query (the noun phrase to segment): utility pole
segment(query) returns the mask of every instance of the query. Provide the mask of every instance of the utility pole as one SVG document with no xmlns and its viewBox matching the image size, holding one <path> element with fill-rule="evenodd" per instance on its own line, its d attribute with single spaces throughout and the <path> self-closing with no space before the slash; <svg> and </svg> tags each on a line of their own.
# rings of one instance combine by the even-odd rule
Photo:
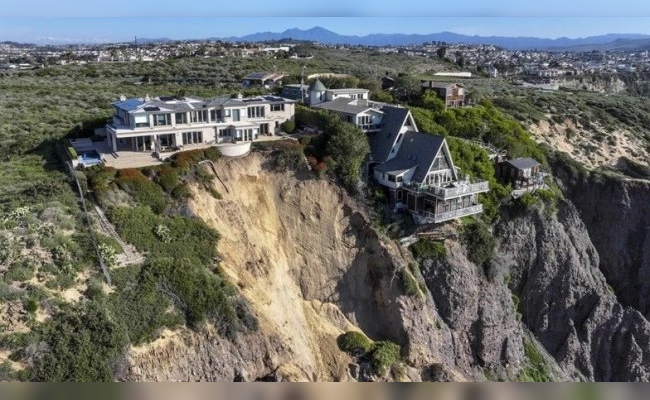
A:
<svg viewBox="0 0 650 400">
<path fill-rule="evenodd" d="M 301 79 L 301 85 L 300 89 L 301 95 L 301 101 L 304 105 L 305 101 L 304 90 L 304 75 L 306 67 L 304 64 L 302 68 Z"/>
</svg>

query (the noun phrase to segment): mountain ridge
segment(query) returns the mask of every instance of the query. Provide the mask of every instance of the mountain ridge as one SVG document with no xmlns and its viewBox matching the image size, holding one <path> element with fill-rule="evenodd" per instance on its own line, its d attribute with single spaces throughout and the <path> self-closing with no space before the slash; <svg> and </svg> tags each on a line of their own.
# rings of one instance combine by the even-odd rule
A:
<svg viewBox="0 0 650 400">
<path fill-rule="evenodd" d="M 235 42 L 245 42 L 268 41 L 287 39 L 315 41 L 326 44 L 366 45 L 371 46 L 419 44 L 430 42 L 438 42 L 494 45 L 507 48 L 512 50 L 539 49 L 549 50 L 555 48 L 567 48 L 575 46 L 600 45 L 609 44 L 618 40 L 645 40 L 650 39 L 650 35 L 640 34 L 631 34 L 611 33 L 602 35 L 577 38 L 562 37 L 554 39 L 525 36 L 510 37 L 506 36 L 485 36 L 460 34 L 448 31 L 428 34 L 391 34 L 379 33 L 362 36 L 354 35 L 342 35 L 322 27 L 317 26 L 306 30 L 295 28 L 288 29 L 282 32 L 259 32 L 243 36 L 223 38 L 222 39 Z"/>
</svg>

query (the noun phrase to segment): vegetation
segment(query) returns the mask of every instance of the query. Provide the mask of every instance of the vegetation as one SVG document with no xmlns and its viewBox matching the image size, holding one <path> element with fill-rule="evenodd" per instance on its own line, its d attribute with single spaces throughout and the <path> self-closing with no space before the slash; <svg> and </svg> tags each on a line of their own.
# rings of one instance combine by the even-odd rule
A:
<svg viewBox="0 0 650 400">
<path fill-rule="evenodd" d="M 363 333 L 355 331 L 349 331 L 344 334 L 340 335 L 337 339 L 337 343 L 340 349 L 345 352 L 353 356 L 361 356 L 366 354 L 370 352 L 374 343 L 366 336 Z"/>
<path fill-rule="evenodd" d="M 407 296 L 415 296 L 420 293 L 417 279 L 412 274 L 407 268 L 400 269 L 400 276 L 402 284 L 404 288 L 404 291 Z"/>
<path fill-rule="evenodd" d="M 517 378 L 518 381 L 527 382 L 551 382 L 553 379 L 549 368 L 546 362 L 534 343 L 528 340 L 524 340 L 524 349 L 527 360 L 524 367 Z"/>
<path fill-rule="evenodd" d="M 337 339 L 337 343 L 340 349 L 354 357 L 367 359 L 371 362 L 374 372 L 379 375 L 383 375 L 394 365 L 399 361 L 401 349 L 399 345 L 389 341 L 382 341 L 374 342 L 368 338 L 362 333 L 354 331 L 350 331 L 340 335 Z"/>
<path fill-rule="evenodd" d="M 413 255 L 417 259 L 423 259 L 442 260 L 446 258 L 447 254 L 447 250 L 443 242 L 435 241 L 427 239 L 421 239 L 409 246 L 409 248 Z"/>
<path fill-rule="evenodd" d="M 467 250 L 468 259 L 476 265 L 482 265 L 491 259 L 494 253 L 495 240 L 486 224 L 480 221 L 474 221 L 471 223 L 463 226 L 461 234 L 462 240 Z"/>
<path fill-rule="evenodd" d="M 342 184 L 352 193 L 356 193 L 361 175 L 361 169 L 370 149 L 366 135 L 357 127 L 340 119 L 337 115 L 321 110 L 314 110 L 299 106 L 296 112 L 296 122 L 302 127 L 316 127 L 324 133 L 316 139 L 304 140 L 304 151 L 307 156 L 313 158 L 312 168 L 320 174 L 325 170 L 333 173 L 340 179 Z"/>
</svg>

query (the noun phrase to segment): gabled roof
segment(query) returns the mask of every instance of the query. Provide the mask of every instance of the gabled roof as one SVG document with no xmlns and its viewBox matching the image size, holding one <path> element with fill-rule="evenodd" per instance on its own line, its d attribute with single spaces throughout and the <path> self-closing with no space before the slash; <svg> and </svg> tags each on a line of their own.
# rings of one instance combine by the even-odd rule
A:
<svg viewBox="0 0 650 400">
<path fill-rule="evenodd" d="M 308 89 L 310 91 L 314 91 L 319 92 L 326 91 L 327 89 L 323 83 L 318 79 L 315 80 L 315 81 L 311 83 Z"/>
<path fill-rule="evenodd" d="M 409 113 L 409 109 L 405 108 L 386 105 L 381 108 L 384 113 L 381 123 L 382 127 L 381 131 L 369 136 L 373 160 L 380 162 L 385 161 L 388 157 L 397 136 L 400 130 L 404 124 Z"/>
<path fill-rule="evenodd" d="M 535 160 L 531 158 L 518 158 L 506 161 L 509 164 L 518 169 L 527 169 L 536 167 L 540 165 L 540 163 Z"/>
<path fill-rule="evenodd" d="M 418 183 L 423 182 L 436 156 L 442 148 L 445 142 L 445 137 L 421 132 L 407 131 L 404 136 L 397 155 L 392 159 L 377 166 L 375 169 L 381 172 L 389 172 L 394 173 L 407 170 L 416 167 L 415 171 L 411 180 Z"/>
<path fill-rule="evenodd" d="M 317 104 L 312 107 L 316 108 L 320 108 L 336 112 L 356 115 L 364 112 L 373 108 L 367 101 L 363 100 L 360 101 L 345 97 L 341 97 L 333 100 Z M 383 113 L 379 110 L 374 110 L 380 113 Z"/>
</svg>

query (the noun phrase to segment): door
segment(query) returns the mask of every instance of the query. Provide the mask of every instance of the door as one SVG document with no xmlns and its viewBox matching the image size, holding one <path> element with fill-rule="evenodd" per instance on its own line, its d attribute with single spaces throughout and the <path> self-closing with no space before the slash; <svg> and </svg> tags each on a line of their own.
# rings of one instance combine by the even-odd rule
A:
<svg viewBox="0 0 650 400">
<path fill-rule="evenodd" d="M 267 123 L 263 123 L 265 124 L 260 124 L 260 134 L 265 135 L 269 135 L 269 124 Z"/>
<path fill-rule="evenodd" d="M 233 121 L 240 121 L 240 110 L 238 109 L 236 109 L 232 111 L 232 115 Z"/>
</svg>

